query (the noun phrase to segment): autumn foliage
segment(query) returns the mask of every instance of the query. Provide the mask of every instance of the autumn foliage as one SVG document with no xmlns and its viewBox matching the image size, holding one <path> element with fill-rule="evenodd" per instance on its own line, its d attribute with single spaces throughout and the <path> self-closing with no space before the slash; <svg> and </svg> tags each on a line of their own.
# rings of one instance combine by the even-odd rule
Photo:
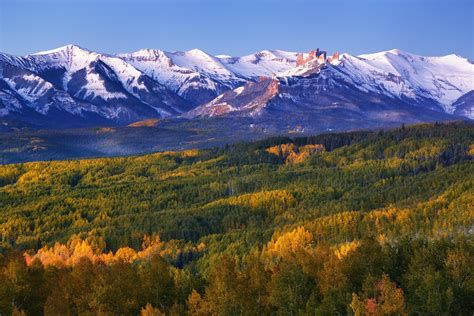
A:
<svg viewBox="0 0 474 316">
<path fill-rule="evenodd" d="M 474 222 L 474 168 L 473 159 L 474 127 L 468 123 L 427 124 L 375 132 L 366 131 L 295 138 L 280 137 L 210 149 L 159 153 L 141 156 L 31 163 L 0 166 L 0 315 L 396 315 L 472 315 L 474 308 L 474 245 L 472 241 Z"/>
</svg>

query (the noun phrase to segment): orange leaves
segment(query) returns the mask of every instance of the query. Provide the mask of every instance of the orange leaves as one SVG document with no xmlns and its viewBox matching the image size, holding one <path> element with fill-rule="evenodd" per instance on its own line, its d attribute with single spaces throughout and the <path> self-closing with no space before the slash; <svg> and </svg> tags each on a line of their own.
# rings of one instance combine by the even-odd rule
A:
<svg viewBox="0 0 474 316">
<path fill-rule="evenodd" d="M 121 247 L 123 248 L 119 248 L 115 254 L 114 259 L 117 260 L 121 260 L 127 262 L 131 262 L 136 258 L 137 254 L 137 252 L 133 249 L 129 247 Z"/>
<path fill-rule="evenodd" d="M 266 151 L 267 152 L 271 154 L 273 154 L 280 157 L 285 158 L 287 157 L 296 150 L 296 146 L 294 144 L 290 143 L 291 144 L 283 144 L 267 148 Z"/>
<path fill-rule="evenodd" d="M 160 241 L 159 236 L 145 236 L 142 245 L 142 250 L 137 251 L 129 247 L 123 247 L 118 249 L 115 253 L 111 252 L 104 253 L 90 242 L 80 239 L 74 238 L 66 245 L 57 242 L 53 247 L 44 247 L 38 250 L 36 254 L 32 255 L 25 253 L 24 255 L 27 265 L 31 265 L 35 259 L 39 259 L 45 267 L 49 265 L 60 267 L 67 266 L 74 266 L 83 258 L 88 258 L 91 262 L 96 263 L 101 262 L 108 265 L 118 262 L 126 262 L 130 263 L 137 261 L 149 260 L 154 256 L 169 257 L 173 258 L 178 256 L 183 251 L 201 252 L 205 250 L 205 245 L 202 243 L 194 247 L 178 244 L 174 241 L 170 241 L 166 243 Z"/>
<path fill-rule="evenodd" d="M 474 156 L 474 144 L 470 144 L 468 149 L 468 153 L 470 156 Z"/>
<path fill-rule="evenodd" d="M 388 276 L 384 274 L 381 279 L 374 284 L 374 289 L 376 293 L 376 297 L 366 297 L 365 299 L 360 297 L 355 293 L 352 294 L 352 301 L 350 305 L 353 311 L 355 316 L 371 315 L 375 316 L 392 315 L 407 315 L 405 308 L 404 295 L 402 290 L 396 286 L 395 282 L 391 282 Z"/>
<path fill-rule="evenodd" d="M 395 283 L 390 281 L 389 277 L 385 273 L 381 280 L 376 284 L 376 288 L 379 294 L 377 298 L 378 303 L 375 315 L 406 315 L 406 312 L 404 310 L 404 298 L 403 291 L 397 287 Z"/>
<path fill-rule="evenodd" d="M 142 308 L 140 312 L 140 316 L 163 316 L 166 314 L 162 312 L 157 308 L 155 308 L 150 304 L 148 303 L 144 308 Z"/>
<path fill-rule="evenodd" d="M 56 242 L 55 245 L 50 248 L 46 246 L 38 250 L 38 252 L 32 256 L 26 253 L 25 254 L 25 260 L 29 266 L 35 259 L 39 259 L 44 265 L 52 265 L 60 267 L 63 266 L 72 266 L 78 263 L 80 259 L 85 257 L 90 259 L 92 262 L 98 261 L 99 257 L 94 252 L 91 246 L 88 242 L 81 240 L 75 240 L 68 246 Z"/>
<path fill-rule="evenodd" d="M 295 163 L 295 164 L 304 162 L 306 160 L 311 156 L 318 153 L 324 152 L 325 150 L 324 146 L 319 144 L 311 144 L 297 147 L 294 143 L 287 144 L 283 144 L 267 148 L 266 152 L 273 154 L 279 157 L 287 163 Z"/>
</svg>

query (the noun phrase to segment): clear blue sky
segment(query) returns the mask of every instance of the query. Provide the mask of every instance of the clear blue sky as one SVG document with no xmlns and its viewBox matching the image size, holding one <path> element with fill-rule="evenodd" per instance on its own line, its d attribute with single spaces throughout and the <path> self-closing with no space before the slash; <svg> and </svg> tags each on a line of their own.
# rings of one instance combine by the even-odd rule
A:
<svg viewBox="0 0 474 316">
<path fill-rule="evenodd" d="M 281 49 L 293 51 L 306 51 L 319 47 L 331 52 L 336 51 L 358 54 L 398 48 L 409 52 L 427 55 L 441 55 L 454 53 L 474 60 L 474 0 L 327 0 L 323 1 L 313 0 L 252 0 L 231 1 L 191 0 L 157 1 L 133 0 L 0 0 L 0 51 L 20 55 L 49 49 L 72 43 L 93 50 L 110 53 L 134 51 L 143 48 L 158 48 L 166 50 L 184 50 L 199 48 L 213 54 L 241 55 L 264 49 Z"/>
</svg>

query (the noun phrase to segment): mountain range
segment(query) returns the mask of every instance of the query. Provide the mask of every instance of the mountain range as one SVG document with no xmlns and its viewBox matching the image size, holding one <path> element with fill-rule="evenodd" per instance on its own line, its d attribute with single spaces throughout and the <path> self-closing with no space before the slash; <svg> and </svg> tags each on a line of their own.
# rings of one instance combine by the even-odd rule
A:
<svg viewBox="0 0 474 316">
<path fill-rule="evenodd" d="M 104 126 L 123 126 L 146 119 L 172 120 L 196 120 L 248 118 L 251 126 L 274 127 L 280 124 L 296 132 L 348 129 L 416 122 L 462 119 L 474 119 L 474 63 L 457 55 L 426 57 L 397 50 L 354 56 L 350 54 L 329 54 L 319 49 L 306 53 L 267 50 L 241 57 L 222 55 L 213 56 L 197 49 L 184 52 L 168 52 L 160 50 L 146 49 L 124 54 L 108 54 L 95 52 L 73 45 L 25 56 L 0 54 L 0 121 L 4 129 L 19 127 L 55 129 L 62 128 Z"/>
</svg>

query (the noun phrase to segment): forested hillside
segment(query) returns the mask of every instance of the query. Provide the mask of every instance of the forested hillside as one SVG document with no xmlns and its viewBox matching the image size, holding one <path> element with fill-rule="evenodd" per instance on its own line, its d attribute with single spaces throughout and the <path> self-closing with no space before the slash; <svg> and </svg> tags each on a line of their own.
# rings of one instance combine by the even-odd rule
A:
<svg viewBox="0 0 474 316">
<path fill-rule="evenodd" d="M 276 138 L 206 150 L 158 153 L 142 156 L 0 165 L 0 315 L 96 315 L 274 315 L 472 315 L 474 311 L 474 125 L 469 123 L 419 125 L 387 131 L 328 134 L 302 138 Z"/>
</svg>

